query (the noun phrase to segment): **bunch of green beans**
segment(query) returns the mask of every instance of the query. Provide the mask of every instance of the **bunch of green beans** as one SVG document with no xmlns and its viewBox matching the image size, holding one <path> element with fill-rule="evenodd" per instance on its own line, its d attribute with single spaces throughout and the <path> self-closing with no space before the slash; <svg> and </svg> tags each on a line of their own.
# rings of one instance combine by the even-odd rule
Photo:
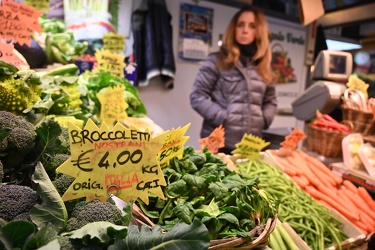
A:
<svg viewBox="0 0 375 250">
<path fill-rule="evenodd" d="M 265 190 L 276 199 L 280 201 L 278 218 L 283 222 L 287 222 L 295 231 L 307 244 L 312 250 L 322 250 L 326 248 L 337 244 L 338 247 L 341 248 L 341 242 L 348 238 L 346 234 L 340 229 L 342 223 L 330 213 L 328 209 L 314 200 L 303 190 L 298 187 L 294 182 L 275 167 L 269 164 L 265 161 L 261 159 L 238 162 L 234 163 L 241 173 L 246 174 L 252 177 L 258 175 L 260 180 L 259 187 Z"/>
</svg>

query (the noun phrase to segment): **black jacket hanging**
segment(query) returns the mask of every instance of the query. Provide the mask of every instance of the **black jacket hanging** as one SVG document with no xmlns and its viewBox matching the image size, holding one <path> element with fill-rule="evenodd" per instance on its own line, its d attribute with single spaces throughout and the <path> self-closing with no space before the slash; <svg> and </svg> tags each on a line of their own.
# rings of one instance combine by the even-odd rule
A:
<svg viewBox="0 0 375 250">
<path fill-rule="evenodd" d="M 173 52 L 171 16 L 167 9 L 167 7 L 164 0 L 142 0 L 141 5 L 132 12 L 132 30 L 134 38 L 133 48 L 134 60 L 138 67 L 138 73 L 137 77 L 139 86 L 146 86 L 153 77 L 159 76 L 163 81 L 166 88 L 173 88 L 173 84 L 175 72 L 175 65 Z"/>
</svg>

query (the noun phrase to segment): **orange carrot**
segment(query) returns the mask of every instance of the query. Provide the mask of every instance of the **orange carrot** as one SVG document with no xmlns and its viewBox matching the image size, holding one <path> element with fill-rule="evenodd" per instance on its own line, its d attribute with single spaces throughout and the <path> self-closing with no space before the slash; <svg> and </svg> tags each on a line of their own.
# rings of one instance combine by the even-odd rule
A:
<svg viewBox="0 0 375 250">
<path fill-rule="evenodd" d="M 360 195 L 362 199 L 366 202 L 369 207 L 373 209 L 375 208 L 375 202 L 371 196 L 365 188 L 361 186 L 359 186 L 357 190 L 359 195 Z"/>
<path fill-rule="evenodd" d="M 354 211 L 350 211 L 345 207 L 341 205 L 341 204 L 334 200 L 330 197 L 314 188 L 313 186 L 309 185 L 305 187 L 306 192 L 310 194 L 313 198 L 320 200 L 323 200 L 340 213 L 345 217 L 353 221 L 359 220 L 359 213 Z"/>
<path fill-rule="evenodd" d="M 344 186 L 350 190 L 355 193 L 357 193 L 357 188 L 352 182 L 348 180 L 344 180 L 343 183 Z"/>
<path fill-rule="evenodd" d="M 319 176 L 322 181 L 322 184 L 328 186 L 326 185 L 336 186 L 336 181 L 329 175 L 328 175 L 324 172 L 318 168 L 314 165 L 309 162 L 307 162 L 308 167 L 310 168 L 313 173 L 317 176 Z"/>
<path fill-rule="evenodd" d="M 343 181 L 342 177 L 341 177 L 336 174 L 331 170 L 322 162 L 320 160 L 306 154 L 305 159 L 308 162 L 312 164 L 317 168 L 324 172 L 327 175 L 334 179 L 337 185 L 341 185 Z"/>
<path fill-rule="evenodd" d="M 368 230 L 369 233 L 373 232 L 375 229 L 375 220 L 374 220 L 364 212 L 362 210 L 360 213 L 360 221 L 364 223 L 367 226 Z"/>
<path fill-rule="evenodd" d="M 357 206 L 353 202 L 348 196 L 347 191 L 346 193 L 344 189 L 339 189 L 337 192 L 337 193 L 339 197 L 339 199 L 341 199 L 346 205 L 349 210 L 354 210 L 354 211 L 358 210 Z"/>
<path fill-rule="evenodd" d="M 307 178 L 303 175 L 293 175 L 295 176 L 291 176 L 291 178 L 297 185 L 303 189 L 308 185 L 309 185 L 309 182 Z"/>
<path fill-rule="evenodd" d="M 360 195 L 356 193 L 353 197 L 354 197 L 358 205 L 360 206 L 359 209 L 366 213 L 368 215 L 375 220 L 375 212 L 372 210 L 373 208 L 368 207 L 367 203 L 362 199 Z"/>
</svg>

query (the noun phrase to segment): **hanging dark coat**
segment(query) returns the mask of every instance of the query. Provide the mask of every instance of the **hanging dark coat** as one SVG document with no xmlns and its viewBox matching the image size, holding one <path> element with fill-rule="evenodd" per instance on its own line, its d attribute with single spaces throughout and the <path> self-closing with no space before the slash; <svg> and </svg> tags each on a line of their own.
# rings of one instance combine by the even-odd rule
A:
<svg viewBox="0 0 375 250">
<path fill-rule="evenodd" d="M 134 60 L 138 68 L 137 82 L 139 86 L 146 86 L 152 78 L 157 77 L 161 78 L 166 88 L 173 88 L 175 71 L 175 65 L 173 52 L 171 16 L 167 9 L 167 7 L 164 0 L 142 0 L 142 1 L 139 7 L 132 12 L 132 30 L 134 38 L 133 48 Z"/>
</svg>

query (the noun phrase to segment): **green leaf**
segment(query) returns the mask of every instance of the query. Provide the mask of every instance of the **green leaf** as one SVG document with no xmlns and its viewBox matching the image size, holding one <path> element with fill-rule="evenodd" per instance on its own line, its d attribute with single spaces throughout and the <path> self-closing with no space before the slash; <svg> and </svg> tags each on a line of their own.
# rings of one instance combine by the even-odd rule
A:
<svg viewBox="0 0 375 250">
<path fill-rule="evenodd" d="M 120 248 L 115 248 L 109 247 L 108 250 L 118 249 L 129 250 L 147 249 L 152 250 L 169 250 L 192 249 L 208 249 L 210 242 L 210 240 L 207 229 L 199 220 L 194 220 L 192 224 L 189 225 L 179 221 L 170 232 L 163 234 L 159 226 L 152 227 L 152 231 L 143 225 L 140 232 L 137 226 L 130 226 L 128 235 Z"/>
<path fill-rule="evenodd" d="M 12 221 L 3 226 L 0 231 L 0 239 L 6 249 L 13 249 L 18 248 L 22 249 L 30 237 L 32 237 L 36 231 L 37 230 L 34 224 L 28 221 Z"/>
<path fill-rule="evenodd" d="M 199 177 L 201 176 L 197 176 L 190 174 L 185 174 L 182 178 L 187 184 L 187 185 L 196 187 L 200 189 L 205 187 L 205 178 Z"/>
<path fill-rule="evenodd" d="M 227 186 L 230 191 L 232 188 L 239 187 L 243 186 L 245 184 L 245 180 L 239 175 L 234 171 L 232 173 L 226 176 L 222 179 L 222 182 Z"/>
<path fill-rule="evenodd" d="M 61 246 L 58 240 L 59 239 L 55 239 L 40 247 L 36 250 L 47 250 L 56 249 L 60 249 Z"/>
<path fill-rule="evenodd" d="M 184 222 L 188 224 L 191 224 L 194 216 L 194 209 L 190 203 L 182 199 L 179 199 L 177 204 L 173 211 L 176 216 Z"/>
<path fill-rule="evenodd" d="M 209 185 L 209 189 L 214 195 L 216 200 L 219 201 L 223 199 L 227 196 L 228 192 L 228 188 L 221 182 L 214 182 Z"/>
<path fill-rule="evenodd" d="M 209 205 L 203 205 L 199 207 L 200 208 L 195 211 L 205 212 L 214 217 L 216 217 L 222 213 L 223 213 L 219 208 L 217 204 L 216 204 L 214 199 L 212 199 Z"/>
<path fill-rule="evenodd" d="M 49 224 L 47 226 L 43 227 L 28 241 L 26 245 L 23 249 L 26 250 L 32 250 L 37 249 L 47 244 L 58 235 L 53 225 Z"/>
<path fill-rule="evenodd" d="M 128 230 L 128 226 L 121 226 L 105 221 L 95 222 L 89 223 L 77 230 L 72 231 L 67 233 L 63 233 L 62 236 L 69 236 L 70 239 L 80 239 L 85 245 L 89 245 L 92 241 L 96 242 L 98 241 L 105 244 L 113 240 L 117 237 L 123 239 L 127 236 Z"/>
<path fill-rule="evenodd" d="M 224 220 L 237 226 L 238 228 L 239 226 L 239 222 L 237 218 L 237 217 L 230 213 L 222 213 L 224 214 L 220 214 L 218 217 L 219 220 Z"/>
<path fill-rule="evenodd" d="M 44 168 L 40 162 L 38 162 L 35 168 L 35 172 L 32 176 L 32 180 L 38 195 L 42 197 L 42 204 L 36 204 L 30 211 L 30 217 L 33 222 L 40 228 L 45 227 L 48 223 L 52 223 L 56 228 L 57 231 L 60 232 L 65 228 L 68 218 L 68 214 L 64 203 L 61 197 L 49 178 L 49 177 Z"/>
<path fill-rule="evenodd" d="M 185 181 L 181 179 L 168 185 L 165 189 L 165 194 L 170 198 L 174 198 L 178 197 L 183 194 L 184 194 L 189 191 L 189 187 L 187 186 Z"/>
</svg>

